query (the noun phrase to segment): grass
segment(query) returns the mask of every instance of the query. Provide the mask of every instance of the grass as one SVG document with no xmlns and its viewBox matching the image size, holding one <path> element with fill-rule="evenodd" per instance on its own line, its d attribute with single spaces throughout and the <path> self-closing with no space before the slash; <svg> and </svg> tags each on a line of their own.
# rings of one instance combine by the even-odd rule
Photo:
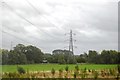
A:
<svg viewBox="0 0 120 80">
<path fill-rule="evenodd" d="M 50 71 L 53 67 L 55 70 L 63 69 L 64 70 L 66 66 L 66 65 L 52 64 L 31 64 L 27 65 L 18 65 L 24 68 L 25 70 L 34 71 L 44 71 L 42 70 L 46 71 Z M 112 68 L 110 69 L 115 68 L 117 67 L 117 65 L 109 64 L 110 65 L 102 64 L 80 64 L 78 65 L 80 69 L 84 69 L 86 67 L 88 69 L 94 69 L 98 70 L 105 69 L 109 69 Z M 1 69 L 2 67 L 2 72 L 17 72 L 17 65 L 3 65 L 1 66 L 0 67 Z M 75 68 L 75 64 L 68 64 L 69 68 L 69 70 L 74 70 Z"/>
</svg>

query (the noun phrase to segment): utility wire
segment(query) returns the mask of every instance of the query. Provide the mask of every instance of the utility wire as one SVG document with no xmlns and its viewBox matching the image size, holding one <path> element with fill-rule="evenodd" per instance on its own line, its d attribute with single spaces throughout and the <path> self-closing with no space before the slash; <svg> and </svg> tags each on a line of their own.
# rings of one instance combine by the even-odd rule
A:
<svg viewBox="0 0 120 80">
<path fill-rule="evenodd" d="M 6 4 L 9 9 L 18 16 L 26 21 L 35 27 L 37 28 L 40 27 L 36 25 L 31 22 L 27 19 L 22 16 L 16 12 L 15 12 L 13 8 L 5 2 L 2 3 Z M 44 31 L 39 29 L 38 30 L 45 33 L 51 37 L 51 38 L 54 37 Z"/>
<path fill-rule="evenodd" d="M 27 0 L 26 0 L 29 5 L 30 5 L 40 16 L 40 11 L 31 3 Z M 58 29 L 61 29 L 59 28 L 53 23 L 44 16 L 41 15 L 43 18 L 44 18 L 51 24 Z"/>
<path fill-rule="evenodd" d="M 40 11 L 34 6 L 33 7 L 33 3 L 32 5 L 28 0 L 26 0 L 29 5 L 40 15 Z M 50 23 L 54 26 L 56 25 L 54 24 L 48 20 L 45 16 L 41 16 L 44 18 Z"/>
<path fill-rule="evenodd" d="M 18 37 L 14 35 L 2 30 L 2 32 L 6 34 L 16 38 L 17 39 L 29 44 L 34 45 L 30 43 L 32 42 L 25 41 L 25 40 Z M 42 48 L 44 47 L 39 47 Z"/>
<path fill-rule="evenodd" d="M 3 33 L 7 34 L 16 38 L 19 40 L 20 40 L 29 44 L 31 44 L 31 43 L 20 38 L 15 36 L 16 35 L 14 35 L 2 30 Z"/>
<path fill-rule="evenodd" d="M 10 28 L 5 25 L 2 24 L 2 26 L 6 26 L 4 27 L 10 30 L 11 31 L 19 33 L 17 31 Z M 41 41 L 41 40 L 45 40 L 46 39 L 41 39 L 39 38 L 34 36 L 35 38 Z"/>
<path fill-rule="evenodd" d="M 17 39 L 29 44 L 29 45 L 34 45 L 34 44 L 37 45 L 35 43 L 33 44 L 33 41 L 32 43 L 23 39 L 22 39 L 19 37 L 7 32 L 2 30 L 0 30 L 1 32 L 11 36 L 16 38 Z M 46 48 L 42 46 L 42 47 L 38 45 L 40 48 Z"/>
</svg>

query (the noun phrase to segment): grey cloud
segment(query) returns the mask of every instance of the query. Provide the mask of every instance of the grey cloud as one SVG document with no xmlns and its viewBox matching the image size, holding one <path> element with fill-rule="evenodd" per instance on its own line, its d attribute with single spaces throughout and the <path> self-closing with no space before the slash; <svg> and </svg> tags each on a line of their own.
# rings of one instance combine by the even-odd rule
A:
<svg viewBox="0 0 120 80">
<path fill-rule="evenodd" d="M 71 28 L 75 34 L 76 32 L 76 36 L 73 37 L 78 41 L 74 43 L 78 48 L 74 50 L 76 55 L 87 51 L 90 49 L 98 50 L 99 51 L 103 49 L 117 49 L 118 38 L 117 33 L 118 29 L 117 20 L 117 2 L 115 1 L 110 1 L 106 0 L 100 3 L 100 1 L 98 2 L 89 3 L 85 1 L 76 0 L 64 1 L 65 0 L 59 1 L 53 1 L 55 0 L 47 1 L 49 0 L 41 1 L 36 1 L 30 0 L 31 3 L 37 8 L 40 13 L 40 14 L 33 9 L 27 2 L 22 0 L 23 1 L 18 0 L 18 2 L 10 0 L 7 3 L 11 5 L 17 13 L 18 13 L 27 19 L 34 24 L 36 25 L 34 26 L 32 25 L 28 22 L 22 19 L 13 12 L 12 12 L 7 8 L 6 7 L 4 11 L 3 9 L 4 17 L 2 21 L 2 24 L 7 26 L 3 26 L 3 29 L 7 32 L 12 34 L 24 40 L 25 41 L 22 41 L 16 38 L 11 36 L 4 33 L 3 34 L 3 39 L 2 37 L 3 43 L 3 48 L 7 48 L 10 49 L 10 42 L 13 41 L 15 45 L 19 43 L 30 44 L 27 41 L 36 46 L 40 48 L 45 52 L 52 52 L 52 50 L 57 49 L 64 49 L 64 47 L 68 45 L 69 42 L 64 42 L 64 41 L 69 39 L 69 35 L 65 36 L 64 34 L 69 32 Z"/>
</svg>

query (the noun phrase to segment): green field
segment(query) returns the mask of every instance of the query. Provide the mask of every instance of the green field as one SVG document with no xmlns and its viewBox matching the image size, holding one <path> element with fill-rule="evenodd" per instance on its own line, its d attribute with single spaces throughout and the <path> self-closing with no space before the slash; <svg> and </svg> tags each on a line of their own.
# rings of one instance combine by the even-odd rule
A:
<svg viewBox="0 0 120 80">
<path fill-rule="evenodd" d="M 62 68 L 63 69 L 65 69 L 66 65 L 52 64 L 31 64 L 27 65 L 18 65 L 24 68 L 25 70 L 34 71 L 44 71 L 42 70 L 46 71 L 50 71 L 53 67 L 55 70 L 58 70 Z M 114 64 L 110 65 L 103 64 L 105 65 L 101 64 L 78 64 L 80 69 L 85 69 L 83 68 L 92 69 L 97 69 L 95 70 L 106 69 L 115 68 L 118 66 L 116 65 L 112 65 Z M 17 70 L 17 65 L 2 65 L 4 66 L 0 66 L 1 69 L 2 67 L 2 72 L 16 72 Z M 75 65 L 71 64 L 67 65 L 69 66 L 69 70 L 74 70 Z"/>
</svg>

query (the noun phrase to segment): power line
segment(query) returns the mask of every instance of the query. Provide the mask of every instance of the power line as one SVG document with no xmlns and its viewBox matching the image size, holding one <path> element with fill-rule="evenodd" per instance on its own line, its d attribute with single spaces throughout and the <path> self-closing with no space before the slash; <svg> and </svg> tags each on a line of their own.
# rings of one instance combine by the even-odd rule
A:
<svg viewBox="0 0 120 80">
<path fill-rule="evenodd" d="M 30 21 L 15 11 L 10 5 L 7 4 L 6 2 L 3 2 L 12 12 L 15 13 L 17 16 L 20 17 L 21 19 L 23 19 L 35 27 L 38 28 L 38 26 L 34 24 Z M 15 37 L 14 37 L 23 41 L 26 42 L 26 41 L 23 40 L 23 39 L 20 38 L 6 32 L 5 31 L 1 31 L 5 33 Z M 48 34 L 50 37 L 51 35 L 48 34 L 48 33 L 45 32 L 44 33 Z M 27 43 L 30 43 L 31 44 L 30 42 L 27 42 Z M 53 36 L 51 38 L 52 38 Z M 40 30 L 41 31 L 41 30 Z M 43 31 L 42 31 L 43 32 Z M 54 38 L 55 39 L 55 38 Z"/>
<path fill-rule="evenodd" d="M 14 37 L 17 38 L 17 39 L 27 43 L 31 44 L 31 43 L 24 40 L 18 37 L 17 37 L 14 35 L 2 30 L 2 32 Z"/>
<path fill-rule="evenodd" d="M 10 28 L 5 25 L 2 24 L 2 27 L 7 29 L 13 32 L 17 32 L 18 33 L 17 31 Z"/>
<path fill-rule="evenodd" d="M 25 40 L 18 37 L 14 35 L 2 30 L 2 32 L 6 34 L 16 38 L 17 39 L 29 44 L 34 45 L 30 42 L 26 41 Z M 12 50 L 13 43 L 12 41 L 11 44 L 11 48 Z M 42 48 L 44 47 L 39 47 Z"/>
<path fill-rule="evenodd" d="M 27 19 L 22 16 L 16 12 L 15 12 L 13 8 L 5 2 L 2 3 L 6 4 L 9 9 L 18 16 L 26 21 L 35 27 L 38 28 L 38 26 L 34 24 Z M 39 29 L 38 30 L 45 33 L 50 36 L 52 37 L 50 38 L 54 37 L 52 36 L 44 31 L 43 31 Z"/>
<path fill-rule="evenodd" d="M 39 14 L 40 14 L 40 11 L 31 3 L 27 0 L 26 0 L 29 5 Z M 58 29 L 59 29 L 56 25 L 49 20 L 44 16 L 40 15 L 44 18 L 51 24 Z"/>
<path fill-rule="evenodd" d="M 17 31 L 10 28 L 5 25 L 2 24 L 2 26 L 6 26 L 4 27 L 10 30 L 11 31 L 19 33 Z M 34 36 L 35 38 L 41 41 L 41 40 L 45 40 L 46 39 L 41 39 L 39 38 Z"/>
</svg>

